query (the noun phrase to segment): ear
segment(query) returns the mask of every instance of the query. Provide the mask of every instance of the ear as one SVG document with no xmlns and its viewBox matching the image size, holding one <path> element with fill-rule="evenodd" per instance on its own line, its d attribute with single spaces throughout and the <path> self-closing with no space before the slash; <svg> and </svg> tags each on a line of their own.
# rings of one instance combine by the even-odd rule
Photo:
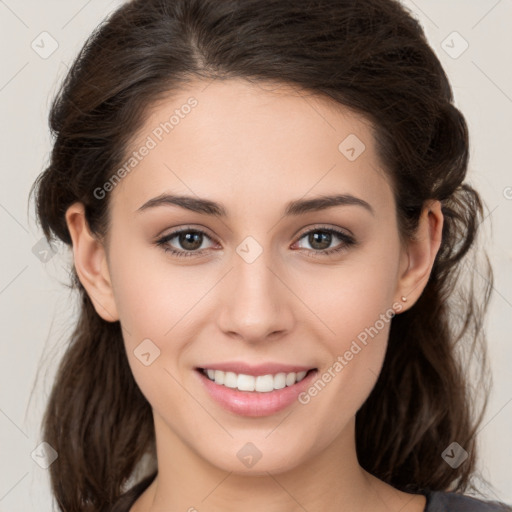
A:
<svg viewBox="0 0 512 512">
<path fill-rule="evenodd" d="M 442 239 L 442 230 L 444 219 L 441 209 L 441 203 L 437 200 L 429 200 L 425 205 L 420 216 L 418 227 L 413 240 L 409 240 L 402 252 L 399 279 L 397 286 L 397 302 L 402 305 L 401 313 L 411 307 L 421 295 L 429 279 L 436 255 L 440 247 Z M 406 297 L 406 302 L 402 301 L 402 297 Z"/>
<path fill-rule="evenodd" d="M 119 318 L 114 298 L 108 266 L 107 256 L 103 245 L 91 233 L 85 215 L 85 210 L 82 203 L 76 202 L 67 209 L 65 216 L 68 228 L 72 239 L 75 268 L 80 281 L 86 290 L 99 316 L 105 320 L 111 322 L 117 321 Z"/>
</svg>

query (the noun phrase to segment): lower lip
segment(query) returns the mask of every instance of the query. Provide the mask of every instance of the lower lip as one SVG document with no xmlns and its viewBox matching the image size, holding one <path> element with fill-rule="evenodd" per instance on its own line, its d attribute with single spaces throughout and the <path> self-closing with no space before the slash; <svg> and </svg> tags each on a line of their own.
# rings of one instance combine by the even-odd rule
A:
<svg viewBox="0 0 512 512">
<path fill-rule="evenodd" d="M 314 370 L 309 372 L 304 379 L 299 382 L 281 389 L 268 392 L 256 392 L 242 391 L 217 384 L 211 380 L 200 370 L 195 370 L 209 394 L 217 403 L 227 410 L 239 415 L 251 417 L 257 417 L 270 415 L 278 412 L 290 406 L 293 402 L 297 400 L 299 394 L 305 390 L 311 383 L 318 371 Z"/>
</svg>

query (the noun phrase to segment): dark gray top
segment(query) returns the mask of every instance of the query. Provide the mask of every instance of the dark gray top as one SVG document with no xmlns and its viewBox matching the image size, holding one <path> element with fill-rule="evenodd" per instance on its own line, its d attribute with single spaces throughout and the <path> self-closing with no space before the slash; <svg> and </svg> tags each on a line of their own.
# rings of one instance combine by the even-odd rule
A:
<svg viewBox="0 0 512 512">
<path fill-rule="evenodd" d="M 421 492 L 426 498 L 427 502 L 424 512 L 512 512 L 512 507 L 503 503 L 499 503 L 494 501 L 486 501 L 467 496 L 461 494 L 438 491 L 431 491 L 425 490 Z M 156 473 L 147 477 L 134 486 L 121 497 L 110 512 L 128 512 L 138 498 L 152 482 L 156 475 Z"/>
<path fill-rule="evenodd" d="M 502 512 L 512 512 L 512 508 L 506 504 L 493 501 L 485 501 L 460 494 L 438 491 L 423 492 L 427 499 L 427 504 L 425 512 Z"/>
</svg>

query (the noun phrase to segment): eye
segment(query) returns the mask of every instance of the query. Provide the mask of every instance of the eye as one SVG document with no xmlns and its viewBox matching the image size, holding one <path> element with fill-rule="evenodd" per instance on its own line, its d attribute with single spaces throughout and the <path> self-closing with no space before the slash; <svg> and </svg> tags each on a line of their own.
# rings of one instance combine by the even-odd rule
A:
<svg viewBox="0 0 512 512">
<path fill-rule="evenodd" d="M 168 234 L 156 241 L 156 244 L 161 247 L 166 252 L 178 257 L 185 257 L 196 256 L 203 253 L 206 249 L 203 247 L 204 238 L 212 240 L 204 231 L 190 228 L 184 228 Z M 182 247 L 184 250 L 177 249 L 170 244 L 172 239 L 176 239 L 178 245 Z"/>
<path fill-rule="evenodd" d="M 199 256 L 208 251 L 208 247 L 204 247 L 205 239 L 214 240 L 202 230 L 186 227 L 168 234 L 156 241 L 156 244 L 166 252 L 178 257 L 182 257 Z M 312 255 L 326 256 L 346 250 L 352 246 L 357 245 L 356 240 L 350 235 L 342 231 L 337 229 L 320 226 L 305 232 L 299 239 L 299 241 L 306 238 L 312 249 L 305 250 Z M 333 248 L 329 248 L 334 240 L 342 240 L 339 244 Z M 175 239 L 178 249 L 170 243 Z"/>
<path fill-rule="evenodd" d="M 326 256 L 344 251 L 357 244 L 356 240 L 350 235 L 340 230 L 335 229 L 322 226 L 319 226 L 304 233 L 299 240 L 306 239 L 306 241 L 313 249 L 306 249 L 310 254 L 315 255 Z M 329 248 L 335 239 L 341 240 L 341 243 L 331 248 Z"/>
</svg>

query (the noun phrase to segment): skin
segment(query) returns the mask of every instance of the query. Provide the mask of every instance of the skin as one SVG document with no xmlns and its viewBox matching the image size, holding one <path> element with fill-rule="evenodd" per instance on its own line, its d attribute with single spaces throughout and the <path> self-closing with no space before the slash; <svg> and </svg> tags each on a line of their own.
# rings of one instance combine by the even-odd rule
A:
<svg viewBox="0 0 512 512">
<path fill-rule="evenodd" d="M 384 361 L 390 322 L 306 405 L 297 403 L 276 414 L 258 418 L 243 417 L 224 410 L 207 395 L 193 369 L 202 363 L 241 360 L 253 363 L 272 361 L 316 366 L 323 374 L 362 332 L 387 311 L 403 312 L 414 304 L 425 287 L 441 242 L 443 218 L 438 200 L 426 203 L 415 240 L 400 244 L 393 193 L 376 152 L 370 125 L 364 118 L 331 101 L 284 86 L 251 84 L 241 79 L 211 82 L 195 82 L 154 106 L 131 149 L 136 150 L 157 125 L 194 95 L 199 104 L 109 193 L 112 221 L 107 240 L 101 242 L 89 232 L 81 202 L 73 204 L 66 212 L 77 272 L 99 315 L 107 321 L 121 321 L 128 360 L 135 380 L 153 408 L 159 475 L 132 507 L 131 512 L 194 510 L 216 512 L 232 510 L 280 512 L 311 511 L 384 511 L 419 512 L 425 508 L 425 497 L 401 492 L 365 472 L 358 463 L 355 447 L 355 415 L 372 390 Z M 222 203 L 229 215 L 222 219 L 168 205 L 136 212 L 141 205 L 164 192 L 197 196 Z M 316 197 L 335 192 L 355 195 L 371 204 L 374 214 L 357 205 L 345 205 L 285 218 L 284 207 L 291 200 Z M 200 247 L 204 254 L 183 258 L 172 256 L 154 243 L 157 238 L 189 225 L 207 232 Z M 333 235 L 330 245 L 313 245 L 305 234 L 317 225 L 351 232 L 358 243 L 330 256 L 321 256 L 322 247 L 336 248 L 344 242 Z M 367 147 L 355 161 L 349 161 L 337 146 L 350 134 L 355 134 Z M 133 353 L 147 337 L 160 349 L 160 355 L 147 367 Z M 263 251 L 251 264 L 235 251 L 248 235 L 255 239 Z M 236 454 L 250 440 L 263 455 L 251 469 L 243 466 Z M 176 237 L 167 244 L 182 252 L 187 250 Z"/>
</svg>

